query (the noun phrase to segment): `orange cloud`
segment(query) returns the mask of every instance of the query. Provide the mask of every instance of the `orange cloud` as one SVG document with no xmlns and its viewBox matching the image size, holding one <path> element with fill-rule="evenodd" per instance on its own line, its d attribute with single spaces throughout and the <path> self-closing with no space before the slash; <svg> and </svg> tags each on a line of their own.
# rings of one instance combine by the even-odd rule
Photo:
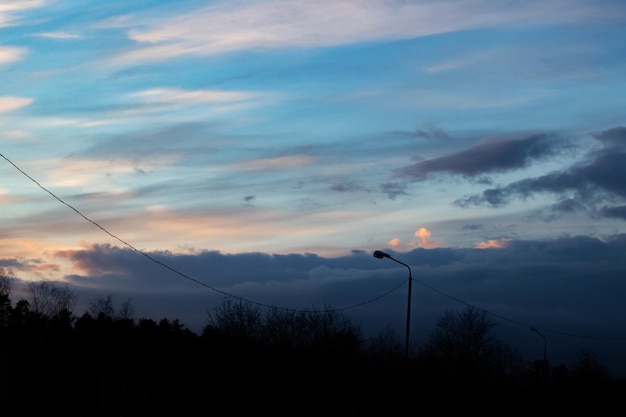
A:
<svg viewBox="0 0 626 417">
<path fill-rule="evenodd" d="M 400 244 L 400 239 L 398 238 L 394 238 L 388 242 L 388 246 L 391 248 L 394 248 L 399 246 Z"/>
<path fill-rule="evenodd" d="M 473 247 L 478 249 L 497 248 L 502 248 L 506 246 L 511 240 L 510 238 L 500 238 L 502 239 L 492 240 L 492 239 L 482 242 L 476 243 Z"/>
<path fill-rule="evenodd" d="M 414 235 L 418 239 L 417 246 L 428 249 L 438 247 L 438 244 L 430 239 L 432 233 L 426 228 L 422 227 L 417 230 Z"/>
</svg>

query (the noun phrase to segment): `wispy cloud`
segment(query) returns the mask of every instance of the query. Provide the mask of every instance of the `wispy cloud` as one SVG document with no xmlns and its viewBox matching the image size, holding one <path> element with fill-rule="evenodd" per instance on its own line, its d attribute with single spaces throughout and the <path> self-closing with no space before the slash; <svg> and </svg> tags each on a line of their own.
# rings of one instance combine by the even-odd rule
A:
<svg viewBox="0 0 626 417">
<path fill-rule="evenodd" d="M 187 103 L 204 103 L 227 102 L 251 100 L 258 97 L 258 94 L 249 92 L 226 91 L 218 90 L 186 90 L 171 88 L 155 88 L 131 94 L 131 97 L 135 97 L 145 102 L 156 103 L 184 104 Z"/>
<path fill-rule="evenodd" d="M 12 111 L 22 108 L 29 105 L 34 101 L 30 98 L 0 96 L 0 113 Z"/>
<path fill-rule="evenodd" d="M 41 7 L 47 4 L 47 1 L 43 0 L 10 0 L 8 1 L 3 1 L 0 5 L 0 27 L 16 25 L 20 23 L 19 16 L 19 12 L 24 10 Z"/>
<path fill-rule="evenodd" d="M 6 46 L 0 46 L 0 65 L 6 64 L 18 61 L 24 57 L 26 53 L 26 49 L 22 48 Z"/>
<path fill-rule="evenodd" d="M 268 170 L 291 169 L 312 164 L 315 160 L 314 156 L 306 155 L 293 155 L 289 156 L 285 156 L 270 158 L 263 158 L 241 162 L 237 165 L 239 169 L 252 170 Z"/>
<path fill-rule="evenodd" d="M 347 44 L 366 41 L 405 39 L 467 29 L 485 27 L 501 24 L 518 24 L 523 21 L 535 23 L 583 18 L 580 2 L 569 2 L 567 8 L 559 1 L 543 1 L 539 7 L 538 2 L 503 4 L 481 1 L 464 1 L 430 2 L 417 4 L 397 0 L 382 2 L 372 0 L 297 2 L 281 0 L 249 3 L 239 1 L 223 2 L 188 13 L 160 20 L 152 18 L 148 20 L 123 20 L 117 24 L 137 24 L 142 29 L 131 29 L 128 33 L 129 38 L 139 43 L 148 45 L 118 57 L 118 62 L 161 60 L 184 55 L 208 55 L 247 49 L 259 51 L 268 49 L 302 47 L 306 48 Z"/>
<path fill-rule="evenodd" d="M 82 35 L 76 33 L 68 32 L 47 32 L 43 33 L 40 33 L 35 36 L 46 38 L 63 40 L 72 39 L 78 39 L 82 38 Z"/>
<path fill-rule="evenodd" d="M 130 120 L 137 117 L 149 117 L 155 114 L 163 120 L 173 121 L 182 118 L 188 122 L 193 120 L 206 121 L 208 110 L 213 115 L 224 113 L 243 111 L 258 106 L 273 106 L 279 101 L 278 95 L 270 93 L 247 91 L 209 90 L 203 89 L 193 90 L 165 87 L 159 87 L 132 93 L 126 95 L 132 102 L 122 104 L 119 109 L 113 109 L 110 113 L 110 117 Z"/>
</svg>

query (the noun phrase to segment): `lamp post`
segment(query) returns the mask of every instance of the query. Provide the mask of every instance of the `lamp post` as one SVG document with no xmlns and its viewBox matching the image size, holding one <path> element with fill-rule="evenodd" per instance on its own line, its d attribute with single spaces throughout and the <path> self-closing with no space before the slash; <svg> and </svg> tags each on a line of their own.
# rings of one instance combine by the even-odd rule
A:
<svg viewBox="0 0 626 417">
<path fill-rule="evenodd" d="M 543 361 L 541 361 L 541 365 L 538 369 L 538 373 L 539 381 L 542 385 L 542 390 L 548 382 L 549 374 L 549 369 L 547 359 L 547 339 L 539 330 L 534 327 L 530 327 L 530 330 L 536 333 L 542 337 L 544 341 Z"/>
<path fill-rule="evenodd" d="M 534 327 L 530 327 L 530 330 L 536 333 L 542 337 L 544 341 L 543 359 L 544 365 L 546 361 L 547 347 L 547 340 L 543 334 L 538 331 L 539 330 Z"/>
<path fill-rule="evenodd" d="M 373 254 L 376 259 L 388 258 L 406 267 L 409 271 L 408 290 L 407 311 L 406 322 L 405 345 L 405 359 L 409 360 L 408 359 L 409 355 L 409 343 L 410 327 L 411 305 L 412 274 L 411 269 L 408 265 L 392 257 L 388 254 L 377 249 Z"/>
</svg>

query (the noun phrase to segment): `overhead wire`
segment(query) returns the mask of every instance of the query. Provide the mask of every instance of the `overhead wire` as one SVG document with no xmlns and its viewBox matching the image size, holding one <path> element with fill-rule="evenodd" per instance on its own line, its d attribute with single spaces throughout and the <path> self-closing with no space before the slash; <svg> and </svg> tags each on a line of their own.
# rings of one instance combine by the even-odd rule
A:
<svg viewBox="0 0 626 417">
<path fill-rule="evenodd" d="M 0 153 L 1 157 L 10 164 L 18 171 L 51 196 L 56 200 L 69 208 L 85 220 L 92 224 L 111 237 L 129 248 L 135 252 L 145 257 L 155 263 L 186 279 L 196 283 L 225 296 L 259 306 L 297 312 L 321 312 L 315 309 L 296 309 L 271 305 L 248 299 L 219 289 L 204 282 L 194 278 L 182 272 L 155 258 L 149 254 L 137 248 L 131 244 L 112 233 L 95 221 L 89 218 L 76 208 L 59 197 L 36 180 L 9 159 L 4 154 Z M 346 307 L 335 309 L 324 309 L 323 312 L 328 313 L 334 311 L 342 311 L 359 307 L 376 301 L 386 296 L 401 287 L 403 284 L 402 282 L 384 293 L 371 299 L 352 305 Z"/>
<path fill-rule="evenodd" d="M 335 308 L 319 310 L 315 309 L 296 309 L 267 304 L 245 298 L 219 289 L 184 273 L 155 258 L 149 254 L 139 249 L 111 232 L 56 195 L 41 184 L 9 159 L 4 154 L 0 153 L 0 156 L 18 171 L 51 196 L 56 200 L 69 208 L 85 220 L 92 224 L 111 237 L 129 248 L 153 262 L 184 278 L 225 296 L 249 303 L 255 305 L 263 307 L 296 312 L 325 313 L 345 311 L 351 309 L 357 308 L 374 302 L 385 297 L 403 286 L 407 279 L 383 293 L 370 299 L 342 308 Z M 610 337 L 594 336 L 571 333 L 530 325 L 492 312 L 477 306 L 471 304 L 459 298 L 450 295 L 417 279 L 409 277 L 415 282 L 441 295 L 474 309 L 511 323 L 552 333 L 567 336 L 590 339 L 609 340 L 626 340 L 626 337 Z"/>
<path fill-rule="evenodd" d="M 531 329 L 536 329 L 555 334 L 559 334 L 564 336 L 568 336 L 588 339 L 611 340 L 626 340 L 626 337 L 610 337 L 586 335 L 566 332 L 556 330 L 532 325 L 497 314 L 483 308 L 476 306 L 456 297 L 450 295 L 414 278 L 413 281 L 439 294 L 478 311 L 481 311 L 496 318 L 518 325 L 527 327 Z"/>
</svg>

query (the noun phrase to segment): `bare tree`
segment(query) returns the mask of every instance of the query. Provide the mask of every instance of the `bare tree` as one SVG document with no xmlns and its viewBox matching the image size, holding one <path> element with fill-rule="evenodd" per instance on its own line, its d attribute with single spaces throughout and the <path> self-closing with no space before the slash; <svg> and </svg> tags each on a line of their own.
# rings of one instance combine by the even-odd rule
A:
<svg viewBox="0 0 626 417">
<path fill-rule="evenodd" d="M 261 333 L 262 319 L 260 309 L 242 300 L 237 301 L 231 298 L 225 298 L 220 306 L 217 307 L 214 314 L 209 313 L 209 323 L 206 330 L 211 329 L 224 336 L 235 337 L 251 340 L 258 339 Z"/>
<path fill-rule="evenodd" d="M 89 300 L 89 307 L 88 311 L 91 316 L 95 318 L 101 317 L 113 319 L 114 318 L 115 310 L 113 304 L 113 300 L 111 295 L 104 297 L 99 297 L 95 299 Z"/>
<path fill-rule="evenodd" d="M 429 356 L 440 363 L 444 372 L 451 377 L 463 379 L 480 375 L 492 371 L 498 359 L 498 352 L 499 348 L 498 341 L 493 338 L 490 333 L 495 324 L 487 318 L 486 312 L 469 306 L 464 312 L 455 313 L 449 310 L 438 320 L 436 330 L 431 334 L 429 342 L 422 353 Z"/>
<path fill-rule="evenodd" d="M 8 326 L 11 309 L 11 302 L 10 298 L 13 280 L 13 274 L 10 272 L 6 272 L 4 268 L 0 268 L 0 326 Z"/>
<path fill-rule="evenodd" d="M 395 330 L 391 325 L 387 325 L 384 330 L 380 332 L 374 337 L 369 340 L 367 347 L 368 352 L 372 357 L 386 359 L 395 359 L 402 358 L 404 354 L 404 347 L 402 343 L 400 343 L 398 335 Z"/>
<path fill-rule="evenodd" d="M 609 380 L 612 378 L 609 370 L 598 362 L 597 358 L 592 352 L 585 350 L 581 350 L 578 359 L 573 365 L 573 376 L 577 382 L 590 383 L 597 383 Z"/>
<path fill-rule="evenodd" d="M 327 306 L 322 309 L 314 309 L 297 311 L 272 308 L 266 316 L 263 325 L 263 340 L 270 345 L 303 349 L 313 349 L 319 351 L 355 351 L 362 343 L 360 329 L 338 311 Z"/>
<path fill-rule="evenodd" d="M 133 320 L 135 312 L 133 304 L 131 299 L 126 299 L 122 304 L 117 313 L 117 318 L 124 320 Z"/>
<path fill-rule="evenodd" d="M 322 309 L 315 309 L 300 311 L 296 318 L 296 325 L 301 331 L 302 343 L 308 347 L 337 350 L 341 350 L 350 351 L 359 348 L 362 342 L 360 328 L 354 324 L 351 320 L 329 306 L 326 306 Z"/>
<path fill-rule="evenodd" d="M 267 345 L 287 347 L 301 349 L 313 349 L 319 351 L 353 351 L 362 343 L 360 329 L 338 312 L 330 308 L 305 310 L 297 311 L 272 308 L 267 315 L 263 316 L 259 308 L 246 301 L 226 298 L 213 314 L 209 313 L 209 322 L 202 331 L 204 335 L 212 334 L 243 339 L 256 342 L 262 342 Z"/>
<path fill-rule="evenodd" d="M 77 296 L 69 289 L 67 285 L 63 286 L 59 286 L 49 281 L 30 282 L 28 286 L 30 308 L 32 312 L 50 318 L 57 317 L 67 312 L 71 312 L 77 300 Z"/>
<path fill-rule="evenodd" d="M 0 296 L 10 297 L 12 288 L 12 285 L 15 278 L 12 272 L 7 272 L 4 268 L 0 267 Z"/>
<path fill-rule="evenodd" d="M 270 309 L 266 316 L 265 323 L 263 330 L 265 342 L 269 345 L 289 347 L 295 347 L 300 338 L 299 335 L 302 330 L 298 327 L 296 317 L 298 312 L 291 310 L 285 310 L 275 307 Z"/>
<path fill-rule="evenodd" d="M 102 317 L 103 318 L 107 318 L 115 320 L 133 320 L 134 310 L 131 298 L 124 301 L 119 309 L 115 308 L 113 297 L 109 294 L 108 296 L 95 298 L 89 301 L 89 305 L 88 312 L 91 317 L 96 318 Z"/>
</svg>

